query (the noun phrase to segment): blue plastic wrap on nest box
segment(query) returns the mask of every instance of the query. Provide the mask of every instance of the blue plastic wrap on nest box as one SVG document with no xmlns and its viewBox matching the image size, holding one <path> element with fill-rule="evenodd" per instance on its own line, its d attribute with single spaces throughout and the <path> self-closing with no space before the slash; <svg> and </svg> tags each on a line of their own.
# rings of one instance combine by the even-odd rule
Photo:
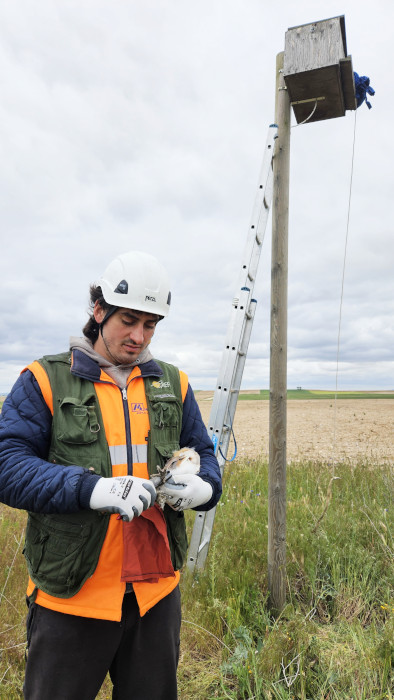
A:
<svg viewBox="0 0 394 700">
<path fill-rule="evenodd" d="M 354 73 L 355 89 L 357 108 L 365 101 L 370 110 L 372 106 L 366 98 L 367 93 L 372 96 L 376 93 L 371 86 L 370 88 L 370 81 L 369 77 L 365 76 L 359 76 L 355 71 Z"/>
</svg>

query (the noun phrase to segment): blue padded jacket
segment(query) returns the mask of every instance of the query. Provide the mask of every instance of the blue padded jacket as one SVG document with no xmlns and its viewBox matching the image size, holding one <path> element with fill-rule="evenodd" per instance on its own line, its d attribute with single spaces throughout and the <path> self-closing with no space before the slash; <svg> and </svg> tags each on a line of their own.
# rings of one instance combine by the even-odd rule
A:
<svg viewBox="0 0 394 700">
<path fill-rule="evenodd" d="M 4 403 L 0 419 L 0 501 L 12 507 L 40 513 L 70 513 L 89 508 L 90 496 L 99 477 L 79 466 L 64 466 L 47 462 L 51 433 L 52 417 L 33 374 L 27 370 L 21 374 Z M 213 445 L 209 437 L 193 392 L 189 384 L 184 403 L 180 447 L 194 446 L 200 456 L 200 476 L 212 485 L 213 495 L 210 501 L 195 510 L 208 510 L 215 506 L 222 492 L 220 469 L 214 453 Z M 73 350 L 73 368 L 91 363 L 89 370 L 93 378 L 100 370 L 96 363 L 78 350 Z M 153 360 L 139 367 L 143 376 L 160 376 L 163 372 Z"/>
</svg>

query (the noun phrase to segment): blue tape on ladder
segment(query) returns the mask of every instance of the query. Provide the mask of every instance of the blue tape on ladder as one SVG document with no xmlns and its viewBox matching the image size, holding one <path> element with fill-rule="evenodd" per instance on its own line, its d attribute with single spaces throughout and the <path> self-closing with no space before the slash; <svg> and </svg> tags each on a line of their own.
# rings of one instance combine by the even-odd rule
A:
<svg viewBox="0 0 394 700">
<path fill-rule="evenodd" d="M 216 453 L 218 441 L 218 436 L 215 434 L 214 434 L 211 439 L 214 447 L 215 455 Z"/>
</svg>

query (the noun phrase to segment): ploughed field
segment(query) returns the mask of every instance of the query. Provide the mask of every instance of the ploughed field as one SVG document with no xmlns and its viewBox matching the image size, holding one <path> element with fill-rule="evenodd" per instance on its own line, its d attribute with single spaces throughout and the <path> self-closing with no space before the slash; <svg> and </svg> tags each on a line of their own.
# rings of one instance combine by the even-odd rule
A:
<svg viewBox="0 0 394 700">
<path fill-rule="evenodd" d="M 368 459 L 372 461 L 390 462 L 394 461 L 394 400 L 390 391 L 390 398 L 384 398 L 384 392 L 380 392 L 380 398 L 351 398 L 287 399 L 287 460 L 307 460 L 328 462 L 349 460 L 353 462 Z M 234 423 L 234 431 L 237 444 L 237 457 L 268 457 L 269 447 L 269 400 L 259 400 L 260 391 L 241 391 L 241 395 L 252 395 L 256 400 L 243 399 L 238 401 Z M 208 426 L 214 391 L 197 391 L 196 396 L 205 424 Z M 231 439 L 227 457 L 231 458 L 235 446 Z M 4 397 L 0 396 L 0 411 Z"/>
<path fill-rule="evenodd" d="M 368 459 L 372 461 L 390 462 L 394 460 L 394 443 L 393 436 L 394 414 L 394 399 L 386 398 L 346 399 L 289 399 L 287 403 L 287 460 L 307 460 L 327 462 L 349 460 L 353 462 Z M 269 400 L 238 400 L 234 422 L 234 431 L 237 444 L 237 456 L 242 457 L 268 457 L 269 447 Z M 204 421 L 208 427 L 213 391 L 197 391 L 196 396 Z M 231 440 L 227 457 L 231 458 L 234 448 Z"/>
</svg>

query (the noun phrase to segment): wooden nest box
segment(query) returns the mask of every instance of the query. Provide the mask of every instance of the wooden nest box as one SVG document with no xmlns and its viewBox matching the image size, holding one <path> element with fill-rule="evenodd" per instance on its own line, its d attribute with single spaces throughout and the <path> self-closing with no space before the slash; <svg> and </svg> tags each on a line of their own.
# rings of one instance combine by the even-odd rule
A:
<svg viewBox="0 0 394 700">
<path fill-rule="evenodd" d="M 308 121 L 317 121 L 344 116 L 346 110 L 356 110 L 356 103 L 354 77 L 351 56 L 347 56 L 345 25 L 344 15 L 291 28 L 285 33 L 284 71 L 283 75 L 297 123 Z"/>
</svg>

